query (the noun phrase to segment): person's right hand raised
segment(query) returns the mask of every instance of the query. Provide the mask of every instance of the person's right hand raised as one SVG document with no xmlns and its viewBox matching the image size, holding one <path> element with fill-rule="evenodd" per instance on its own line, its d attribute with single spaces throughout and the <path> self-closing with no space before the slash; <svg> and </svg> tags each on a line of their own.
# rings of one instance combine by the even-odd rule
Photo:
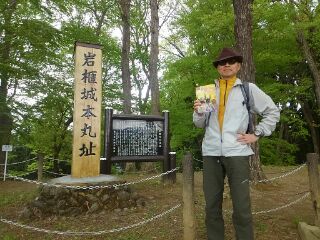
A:
<svg viewBox="0 0 320 240">
<path fill-rule="evenodd" d="M 195 100 L 194 103 L 194 110 L 197 114 L 201 115 L 204 113 L 199 113 L 198 110 L 201 105 L 201 104 L 200 100 Z"/>
</svg>

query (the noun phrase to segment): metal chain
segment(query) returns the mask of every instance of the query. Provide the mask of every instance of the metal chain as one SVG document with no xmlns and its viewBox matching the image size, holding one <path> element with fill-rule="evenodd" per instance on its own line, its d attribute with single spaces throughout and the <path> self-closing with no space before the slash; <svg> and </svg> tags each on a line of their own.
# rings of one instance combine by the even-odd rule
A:
<svg viewBox="0 0 320 240">
<path fill-rule="evenodd" d="M 269 179 L 261 180 L 254 183 L 257 183 L 268 182 L 278 179 L 286 177 L 295 173 L 302 169 L 302 168 L 306 166 L 306 164 L 302 164 L 301 166 L 295 169 L 280 176 Z"/>
<path fill-rule="evenodd" d="M 131 182 L 120 184 L 109 185 L 89 186 L 80 186 L 66 185 L 52 184 L 44 182 L 34 181 L 36 180 L 31 180 L 15 176 L 8 174 L 6 175 L 7 177 L 22 181 L 39 185 L 49 186 L 61 188 L 72 189 L 91 190 L 97 189 L 110 188 L 116 188 L 124 186 L 126 186 L 143 182 L 151 180 L 171 173 L 178 170 L 179 168 L 178 166 L 177 168 L 170 170 L 164 173 L 146 178 Z"/>
<path fill-rule="evenodd" d="M 57 173 L 45 170 L 44 171 L 44 172 L 49 173 L 54 175 L 63 176 L 67 176 L 68 174 L 61 173 Z"/>
<path fill-rule="evenodd" d="M 48 158 L 46 159 L 53 160 L 57 160 L 61 162 L 65 162 L 69 163 L 72 161 L 70 160 L 65 160 L 53 158 Z M 106 158 L 100 158 L 100 160 L 106 160 Z"/>
<path fill-rule="evenodd" d="M 156 215 L 151 218 L 145 220 L 138 223 L 133 224 L 129 226 L 122 227 L 109 230 L 105 230 L 93 232 L 87 231 L 89 232 L 87 232 L 65 231 L 67 232 L 53 230 L 43 229 L 22 224 L 12 221 L 0 217 L 0 221 L 4 223 L 8 224 L 27 229 L 40 232 L 51 234 L 65 235 L 82 236 L 87 235 L 85 236 L 92 235 L 101 235 L 109 233 L 113 233 L 122 231 L 136 227 L 140 226 L 153 221 L 162 217 L 170 213 L 175 210 L 181 206 L 181 204 L 178 204 L 172 208 L 160 214 Z"/>
<path fill-rule="evenodd" d="M 13 176 L 20 177 L 25 176 L 29 174 L 36 173 L 37 171 L 38 170 L 33 170 L 33 171 L 25 173 L 23 173 L 15 175 Z"/>
<path fill-rule="evenodd" d="M 52 158 L 47 158 L 50 160 L 58 160 L 60 162 L 65 162 L 69 163 L 72 161 L 68 160 L 64 160 Z"/>
<path fill-rule="evenodd" d="M 203 160 L 200 160 L 193 157 L 194 160 L 198 162 L 202 162 L 203 164 Z"/>
<path fill-rule="evenodd" d="M 286 208 L 295 204 L 303 200 L 309 196 L 310 194 L 310 192 L 307 192 L 307 193 L 303 195 L 303 196 L 298 199 L 294 200 L 294 201 L 282 206 L 272 209 L 259 211 L 257 212 L 252 212 L 253 215 L 257 215 L 260 214 L 273 212 Z M 228 210 L 224 210 L 224 212 L 228 213 L 232 213 L 232 211 Z"/>
<path fill-rule="evenodd" d="M 154 169 L 150 169 L 145 171 L 132 171 L 134 172 L 128 171 L 123 171 L 123 173 L 132 174 L 142 174 L 151 172 L 155 171 L 159 171 L 158 170 L 157 168 L 152 168 Z"/>
<path fill-rule="evenodd" d="M 298 199 L 297 199 L 294 201 L 283 206 L 278 207 L 273 209 L 265 210 L 251 213 L 255 215 L 256 215 L 260 214 L 273 212 L 286 208 L 299 202 L 303 200 L 309 196 L 310 194 L 310 192 L 307 192 L 307 193 L 303 195 L 303 196 Z"/>
<path fill-rule="evenodd" d="M 36 160 L 34 159 L 38 159 L 36 157 L 34 158 L 23 161 L 14 163 L 7 163 L 7 166 L 12 165 L 16 165 L 31 161 Z M 4 166 L 6 164 L 0 164 L 0 166 Z"/>
</svg>

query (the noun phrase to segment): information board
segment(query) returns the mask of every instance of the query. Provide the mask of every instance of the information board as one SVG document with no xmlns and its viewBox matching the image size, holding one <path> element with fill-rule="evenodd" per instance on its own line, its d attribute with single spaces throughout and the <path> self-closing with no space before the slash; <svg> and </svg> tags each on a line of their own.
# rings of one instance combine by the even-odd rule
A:
<svg viewBox="0 0 320 240">
<path fill-rule="evenodd" d="M 163 163 L 163 170 L 164 172 L 168 171 L 170 166 L 169 161 L 170 144 L 169 135 L 169 111 L 163 111 L 163 116 L 155 115 L 113 114 L 113 108 L 106 108 L 105 113 L 104 152 L 105 161 L 101 161 L 101 173 L 106 174 L 111 174 L 111 163 L 128 162 L 152 162 L 159 161 Z"/>
<path fill-rule="evenodd" d="M 163 155 L 163 122 L 161 121 L 132 120 L 127 120 L 113 119 L 112 140 L 112 156 L 152 156 Z"/>
</svg>

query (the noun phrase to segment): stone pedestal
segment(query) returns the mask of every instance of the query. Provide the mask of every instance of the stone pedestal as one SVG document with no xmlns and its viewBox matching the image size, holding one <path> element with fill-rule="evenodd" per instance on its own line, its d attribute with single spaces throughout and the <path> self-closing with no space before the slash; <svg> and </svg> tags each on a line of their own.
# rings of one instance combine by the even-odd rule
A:
<svg viewBox="0 0 320 240">
<path fill-rule="evenodd" d="M 54 215 L 63 216 L 76 216 L 84 213 L 88 214 L 93 213 L 98 213 L 102 211 L 111 211 L 116 209 L 120 209 L 136 207 L 140 207 L 145 205 L 145 201 L 135 193 L 132 190 L 129 186 L 124 186 L 114 187 L 115 184 L 122 184 L 126 181 L 121 181 L 116 177 L 108 175 L 100 175 L 99 177 L 87 178 L 73 178 L 70 176 L 66 176 L 50 180 L 50 184 L 60 185 L 62 187 L 50 186 L 41 186 L 39 190 L 39 195 L 35 200 L 28 204 L 21 213 L 21 218 L 26 218 L 30 219 L 39 217 L 40 218 Z M 97 189 L 75 189 L 63 187 L 71 185 L 80 186 L 97 186 Z M 104 186 L 100 188 L 99 186 Z"/>
<path fill-rule="evenodd" d="M 301 240 L 320 240 L 320 228 L 315 226 L 311 226 L 303 222 L 300 222 L 298 226 L 298 230 Z"/>
</svg>

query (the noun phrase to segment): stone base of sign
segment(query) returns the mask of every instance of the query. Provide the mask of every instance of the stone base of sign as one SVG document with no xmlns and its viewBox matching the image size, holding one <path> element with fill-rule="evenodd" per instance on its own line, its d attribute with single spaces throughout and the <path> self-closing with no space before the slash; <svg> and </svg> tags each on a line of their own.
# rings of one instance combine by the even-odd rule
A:
<svg viewBox="0 0 320 240">
<path fill-rule="evenodd" d="M 49 183 L 52 184 L 74 185 L 78 185 L 78 184 L 82 185 L 82 184 L 86 185 L 91 184 L 98 184 L 103 183 L 103 184 L 112 182 L 117 181 L 119 181 L 119 178 L 115 176 L 102 174 L 96 177 L 90 177 L 78 178 L 74 178 L 70 175 L 65 176 L 53 179 L 50 180 Z"/>
<path fill-rule="evenodd" d="M 122 209 L 128 209 L 136 207 L 144 207 L 146 203 L 144 198 L 140 196 L 128 186 L 114 186 L 125 183 L 125 181 L 120 181 L 116 177 L 108 175 L 100 175 L 99 177 L 89 178 L 72 178 L 71 176 L 67 176 L 51 180 L 50 183 L 61 186 L 62 187 L 50 186 L 41 186 L 39 190 L 39 195 L 35 200 L 27 204 L 26 206 L 20 214 L 20 219 L 30 219 L 43 218 L 53 216 L 76 216 L 84 214 L 98 213 L 104 211 L 118 211 Z M 72 189 L 64 187 L 68 185 L 84 186 L 93 186 L 98 188 L 96 189 Z"/>
<path fill-rule="evenodd" d="M 303 222 L 300 222 L 298 225 L 298 229 L 299 235 L 301 239 L 302 240 L 320 240 L 320 228 L 315 226 L 311 226 Z"/>
</svg>

